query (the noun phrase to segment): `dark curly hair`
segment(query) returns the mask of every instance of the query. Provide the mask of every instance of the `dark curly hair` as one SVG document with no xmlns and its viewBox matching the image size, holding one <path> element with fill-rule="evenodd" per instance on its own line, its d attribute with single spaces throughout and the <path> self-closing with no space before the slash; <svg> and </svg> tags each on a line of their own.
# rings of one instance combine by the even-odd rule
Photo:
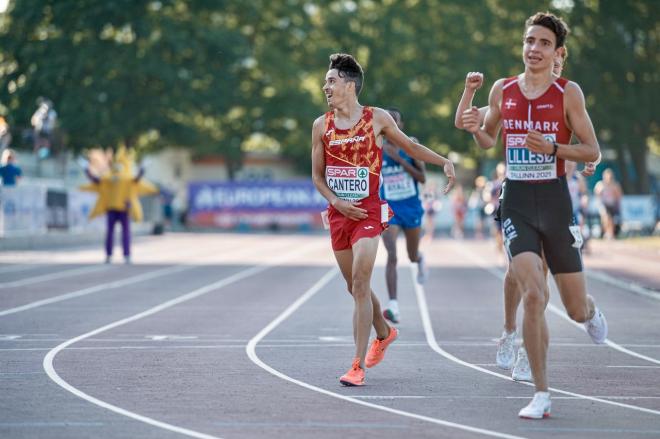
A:
<svg viewBox="0 0 660 439">
<path fill-rule="evenodd" d="M 527 19 L 525 25 L 526 29 L 534 25 L 542 26 L 552 31 L 556 36 L 556 48 L 564 46 L 566 38 L 569 32 L 568 25 L 560 18 L 549 12 L 538 12 Z"/>
<path fill-rule="evenodd" d="M 362 88 L 364 77 L 363 69 L 351 54 L 335 53 L 330 56 L 330 62 L 329 69 L 337 69 L 339 77 L 343 78 L 347 81 L 355 82 L 355 87 L 356 95 L 359 95 Z"/>
</svg>

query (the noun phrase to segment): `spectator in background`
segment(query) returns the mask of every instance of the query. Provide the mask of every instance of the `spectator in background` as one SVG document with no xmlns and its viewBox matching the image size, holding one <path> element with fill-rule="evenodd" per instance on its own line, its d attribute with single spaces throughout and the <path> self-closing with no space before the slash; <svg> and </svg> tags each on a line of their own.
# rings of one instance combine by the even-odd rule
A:
<svg viewBox="0 0 660 439">
<path fill-rule="evenodd" d="M 597 183 L 594 189 L 594 193 L 600 203 L 600 211 L 601 223 L 603 230 L 603 234 L 606 239 L 613 239 L 617 234 L 620 224 L 621 204 L 621 200 L 623 196 L 623 192 L 620 185 L 617 181 L 612 170 L 609 168 L 604 170 L 602 176 L 602 180 Z"/>
<path fill-rule="evenodd" d="M 40 159 L 47 158 L 50 152 L 52 136 L 57 120 L 57 114 L 53 107 L 53 103 L 48 99 L 41 97 L 37 101 L 38 107 L 31 119 L 31 123 L 34 129 L 34 150 Z"/>
<path fill-rule="evenodd" d="M 9 126 L 4 117 L 0 116 L 0 152 L 3 151 L 10 146 L 12 138 Z"/>
<path fill-rule="evenodd" d="M 500 213 L 499 209 L 501 193 L 506 172 L 506 167 L 504 163 L 500 162 L 493 173 L 492 180 L 488 181 L 486 185 L 484 197 L 486 201 L 485 211 L 487 215 L 494 215 L 494 220 L 492 224 L 492 234 L 495 239 L 496 247 L 499 254 L 503 255 L 503 241 L 500 220 Z"/>
<path fill-rule="evenodd" d="M 571 200 L 575 225 L 578 226 L 583 239 L 582 252 L 588 252 L 587 243 L 591 233 L 586 225 L 586 209 L 588 206 L 588 196 L 587 185 L 583 173 L 577 171 L 578 163 L 571 161 L 565 161 L 567 184 Z"/>
<path fill-rule="evenodd" d="M 475 186 L 468 200 L 468 206 L 470 210 L 474 210 L 476 212 L 475 225 L 475 237 L 481 240 L 484 236 L 483 230 L 488 216 L 485 210 L 486 204 L 486 199 L 491 197 L 485 197 L 486 190 L 485 189 L 487 181 L 486 177 L 482 176 L 478 176 L 474 181 Z"/>
<path fill-rule="evenodd" d="M 1 163 L 0 170 L 0 177 L 2 181 L 2 186 L 15 186 L 17 182 L 22 175 L 22 171 L 15 163 L 16 159 L 14 150 L 9 149 L 5 149 L 2 153 Z"/>
<path fill-rule="evenodd" d="M 464 193 L 463 186 L 461 185 L 456 185 L 452 199 L 452 208 L 454 219 L 454 223 L 452 229 L 452 235 L 454 239 L 462 239 L 464 236 L 464 225 L 467 208 L 467 204 Z"/>
<path fill-rule="evenodd" d="M 442 207 L 442 203 L 439 198 L 438 194 L 437 183 L 433 180 L 428 180 L 424 187 L 422 195 L 422 202 L 424 210 L 424 237 L 430 242 L 433 238 L 435 230 L 435 214 L 440 211 Z"/>
<path fill-rule="evenodd" d="M 163 185 L 158 185 L 159 191 L 159 196 L 162 208 L 163 222 L 164 229 L 168 229 L 172 227 L 174 215 L 173 208 L 174 192 L 168 189 Z"/>
</svg>

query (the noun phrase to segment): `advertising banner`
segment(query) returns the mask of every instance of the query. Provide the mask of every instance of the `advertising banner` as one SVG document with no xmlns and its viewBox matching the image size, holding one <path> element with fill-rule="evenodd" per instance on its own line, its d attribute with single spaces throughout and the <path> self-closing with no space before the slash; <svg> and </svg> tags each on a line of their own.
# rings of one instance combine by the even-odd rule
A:
<svg viewBox="0 0 660 439">
<path fill-rule="evenodd" d="M 316 190 L 310 180 L 297 180 L 295 181 L 259 182 L 191 182 L 188 186 L 188 209 L 187 220 L 189 225 L 201 227 L 236 228 L 322 228 L 320 214 L 327 206 L 327 202 Z"/>
<path fill-rule="evenodd" d="M 47 229 L 46 187 L 36 186 L 22 185 L 14 187 L 3 187 L 0 191 L 0 236 L 25 236 L 45 233 Z"/>
</svg>

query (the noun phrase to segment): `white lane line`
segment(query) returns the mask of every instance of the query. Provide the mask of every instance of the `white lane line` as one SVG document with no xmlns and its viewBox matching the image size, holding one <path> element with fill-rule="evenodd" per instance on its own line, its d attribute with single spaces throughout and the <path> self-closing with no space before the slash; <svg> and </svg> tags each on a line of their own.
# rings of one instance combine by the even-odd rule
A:
<svg viewBox="0 0 660 439">
<path fill-rule="evenodd" d="M 529 400 L 529 396 L 514 396 L 462 395 L 439 395 L 433 396 L 411 395 L 360 395 L 353 398 L 366 399 L 382 399 L 386 400 L 405 399 L 441 399 L 450 400 L 457 399 L 461 400 L 472 399 L 514 399 Z M 656 400 L 660 399 L 660 396 L 603 396 L 599 395 L 595 397 L 606 399 L 633 400 Z M 572 396 L 552 396 L 553 400 L 580 400 L 583 398 Z"/>
<path fill-rule="evenodd" d="M 495 269 L 487 264 L 483 259 L 459 246 L 454 246 L 465 256 L 472 260 L 481 268 L 497 277 L 501 280 L 504 280 L 505 275 L 501 270 Z M 605 340 L 605 344 L 613 349 L 628 355 L 650 362 L 657 364 L 660 364 L 660 360 L 639 353 L 626 348 L 608 338 Z M 562 310 L 551 303 L 548 303 L 547 309 L 558 316 L 570 323 L 584 332 L 587 332 L 583 324 L 574 321 Z M 552 283 L 551 285 L 556 292 L 556 286 Z"/>
<path fill-rule="evenodd" d="M 111 267 L 107 265 L 95 265 L 97 266 L 77 268 L 47 274 L 14 281 L 4 282 L 0 283 L 0 288 L 6 288 L 23 286 L 32 284 L 42 282 L 69 277 L 81 274 L 92 273 L 92 272 L 108 270 Z"/>
<path fill-rule="evenodd" d="M 10 282 L 0 283 L 0 288 L 6 288 L 10 287 L 23 286 L 34 283 L 82 274 L 89 272 L 107 270 L 114 267 L 120 266 L 116 264 L 99 264 L 95 263 L 92 267 L 87 267 L 77 268 L 39 276 L 30 277 Z M 193 257 L 199 254 L 199 249 L 197 247 L 191 251 L 181 252 L 177 250 L 177 256 L 187 258 Z M 149 251 L 149 253 L 160 255 L 167 254 L 168 251 L 172 251 L 167 248 L 162 249 L 157 248 Z M 239 247 L 232 247 L 231 250 L 232 250 Z M 44 263 L 43 267 L 49 266 Z M 174 266 L 179 264 L 170 264 Z M 36 264 L 34 267 L 38 267 Z"/>
<path fill-rule="evenodd" d="M 258 343 L 319 291 L 337 275 L 339 269 L 333 268 L 301 296 L 250 340 L 245 348 L 248 356 L 255 364 L 273 375 L 279 378 L 316 392 L 345 401 L 398 415 L 439 425 L 494 437 L 513 439 L 521 439 L 521 437 L 469 426 L 405 411 L 379 405 L 330 391 L 293 378 L 273 368 L 262 361 L 256 354 L 256 347 Z"/>
<path fill-rule="evenodd" d="M 629 368 L 648 369 L 660 369 L 660 366 L 647 366 L 629 365 L 609 365 L 605 367 L 612 368 Z"/>
<path fill-rule="evenodd" d="M 113 289 L 163 276 L 190 270 L 199 267 L 193 263 L 186 265 L 176 265 L 144 273 L 116 281 L 108 282 L 100 284 L 52 297 L 32 302 L 19 306 L 0 311 L 0 317 L 63 301 L 99 292 L 108 289 Z M 224 259 L 245 255 L 250 253 L 250 249 L 247 248 L 242 251 L 234 252 L 228 252 Z M 199 251 L 185 253 L 186 257 L 199 254 Z M 201 261 L 203 257 L 199 257 L 188 260 L 190 262 Z M 215 254 L 214 251 L 211 255 Z"/>
<path fill-rule="evenodd" d="M 67 340 L 69 338 L 23 338 L 19 335 L 0 335 L 0 342 L 22 343 L 43 342 L 58 342 Z M 308 346 L 319 347 L 319 342 L 315 340 L 303 339 L 268 339 L 268 343 L 275 345 L 278 343 L 286 344 L 287 347 L 291 345 L 304 347 Z M 476 343 L 459 342 L 450 340 L 438 340 L 438 344 L 445 346 L 476 347 L 492 347 L 497 342 L 497 338 L 490 342 Z M 96 338 L 88 339 L 87 342 L 112 343 L 142 343 L 150 340 L 148 336 L 140 339 L 118 338 Z M 551 346 L 560 347 L 567 347 L 585 349 L 595 348 L 596 349 L 602 349 L 602 347 L 593 343 L 571 343 L 553 342 Z M 193 341 L 221 343 L 234 342 L 244 344 L 250 340 L 216 338 L 197 338 Z M 346 338 L 332 343 L 328 341 L 323 341 L 323 346 L 342 346 L 349 345 L 353 347 L 354 343 Z M 428 346 L 426 342 L 404 342 L 398 341 L 396 346 L 408 346 L 412 347 L 417 346 Z M 660 348 L 660 345 L 654 344 L 627 344 L 628 347 L 647 348 Z M 186 338 L 181 339 L 161 340 L 151 340 L 156 343 L 163 342 L 181 342 L 191 340 Z M 485 363 L 476 365 L 487 366 L 495 366 L 495 363 Z M 648 367 L 646 366 L 619 366 L 622 367 Z M 647 366 L 651 368 L 660 368 L 660 366 Z"/>
<path fill-rule="evenodd" d="M 87 338 L 131 322 L 136 321 L 177 305 L 191 300 L 234 283 L 240 280 L 250 277 L 289 260 L 307 251 L 310 247 L 318 246 L 318 242 L 313 244 L 300 247 L 277 258 L 271 266 L 267 263 L 242 270 L 234 274 L 148 309 L 142 312 L 109 324 L 68 340 L 52 349 L 45 355 L 43 362 L 43 367 L 49 378 L 61 387 L 78 397 L 98 406 L 122 415 L 156 427 L 188 436 L 201 439 L 221 439 L 221 438 L 160 421 L 116 406 L 89 395 L 70 384 L 58 375 L 53 365 L 55 357 L 59 352 L 71 345 Z"/>
<path fill-rule="evenodd" d="M 38 268 L 40 266 L 36 264 L 15 264 L 17 265 L 12 265 L 1 267 L 0 268 L 0 273 L 6 273 L 15 272 L 26 271 L 32 269 Z"/>
<path fill-rule="evenodd" d="M 441 348 L 436 341 L 426 300 L 426 295 L 423 287 L 416 282 L 416 269 L 415 264 L 410 264 L 410 270 L 411 276 L 416 294 L 426 338 L 428 343 L 431 348 L 445 358 L 458 364 L 481 372 L 490 375 L 504 379 L 508 381 L 515 382 L 510 376 L 504 375 L 462 360 L 446 351 Z M 548 387 L 553 392 L 602 403 L 656 415 L 660 415 L 660 411 L 654 410 L 632 405 L 617 402 L 563 390 L 556 388 Z M 518 383 L 533 387 L 534 383 L 524 382 L 516 382 Z"/>
<path fill-rule="evenodd" d="M 36 301 L 23 305 L 7 309 L 0 311 L 0 317 L 28 310 L 50 304 L 60 302 L 66 300 L 91 294 L 108 289 L 113 289 L 167 275 L 192 269 L 197 267 L 191 265 L 186 265 L 182 266 L 173 266 L 141 274 L 116 281 L 104 283 L 48 298 Z"/>
<path fill-rule="evenodd" d="M 625 289 L 632 292 L 645 297 L 657 300 L 660 300 L 660 293 L 632 282 L 619 279 L 599 271 L 589 270 L 585 272 L 587 276 L 595 279 L 601 282 L 610 284 L 619 288 Z"/>
</svg>

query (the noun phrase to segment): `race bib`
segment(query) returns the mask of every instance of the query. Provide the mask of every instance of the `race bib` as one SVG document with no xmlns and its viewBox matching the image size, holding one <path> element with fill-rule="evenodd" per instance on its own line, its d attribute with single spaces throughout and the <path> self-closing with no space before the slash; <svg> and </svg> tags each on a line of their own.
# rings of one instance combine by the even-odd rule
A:
<svg viewBox="0 0 660 439">
<path fill-rule="evenodd" d="M 572 247 L 579 249 L 581 249 L 584 243 L 580 228 L 578 225 L 572 225 L 574 226 L 569 226 L 569 229 L 574 239 L 574 241 L 572 245 Z"/>
<path fill-rule="evenodd" d="M 328 186 L 340 199 L 351 202 L 358 201 L 369 196 L 369 172 L 367 167 L 330 166 L 326 166 L 326 181 Z"/>
<path fill-rule="evenodd" d="M 383 182 L 384 196 L 386 200 L 396 201 L 406 199 L 416 195 L 416 184 L 413 178 L 405 171 L 390 174 L 388 175 L 383 175 L 384 180 Z"/>
<path fill-rule="evenodd" d="M 545 154 L 534 153 L 525 146 L 525 134 L 508 134 L 506 138 L 506 160 L 507 178 L 511 180 L 533 181 L 538 180 L 548 180 L 557 178 L 556 156 Z M 544 137 L 551 142 L 555 142 L 555 133 L 544 134 Z"/>
</svg>

